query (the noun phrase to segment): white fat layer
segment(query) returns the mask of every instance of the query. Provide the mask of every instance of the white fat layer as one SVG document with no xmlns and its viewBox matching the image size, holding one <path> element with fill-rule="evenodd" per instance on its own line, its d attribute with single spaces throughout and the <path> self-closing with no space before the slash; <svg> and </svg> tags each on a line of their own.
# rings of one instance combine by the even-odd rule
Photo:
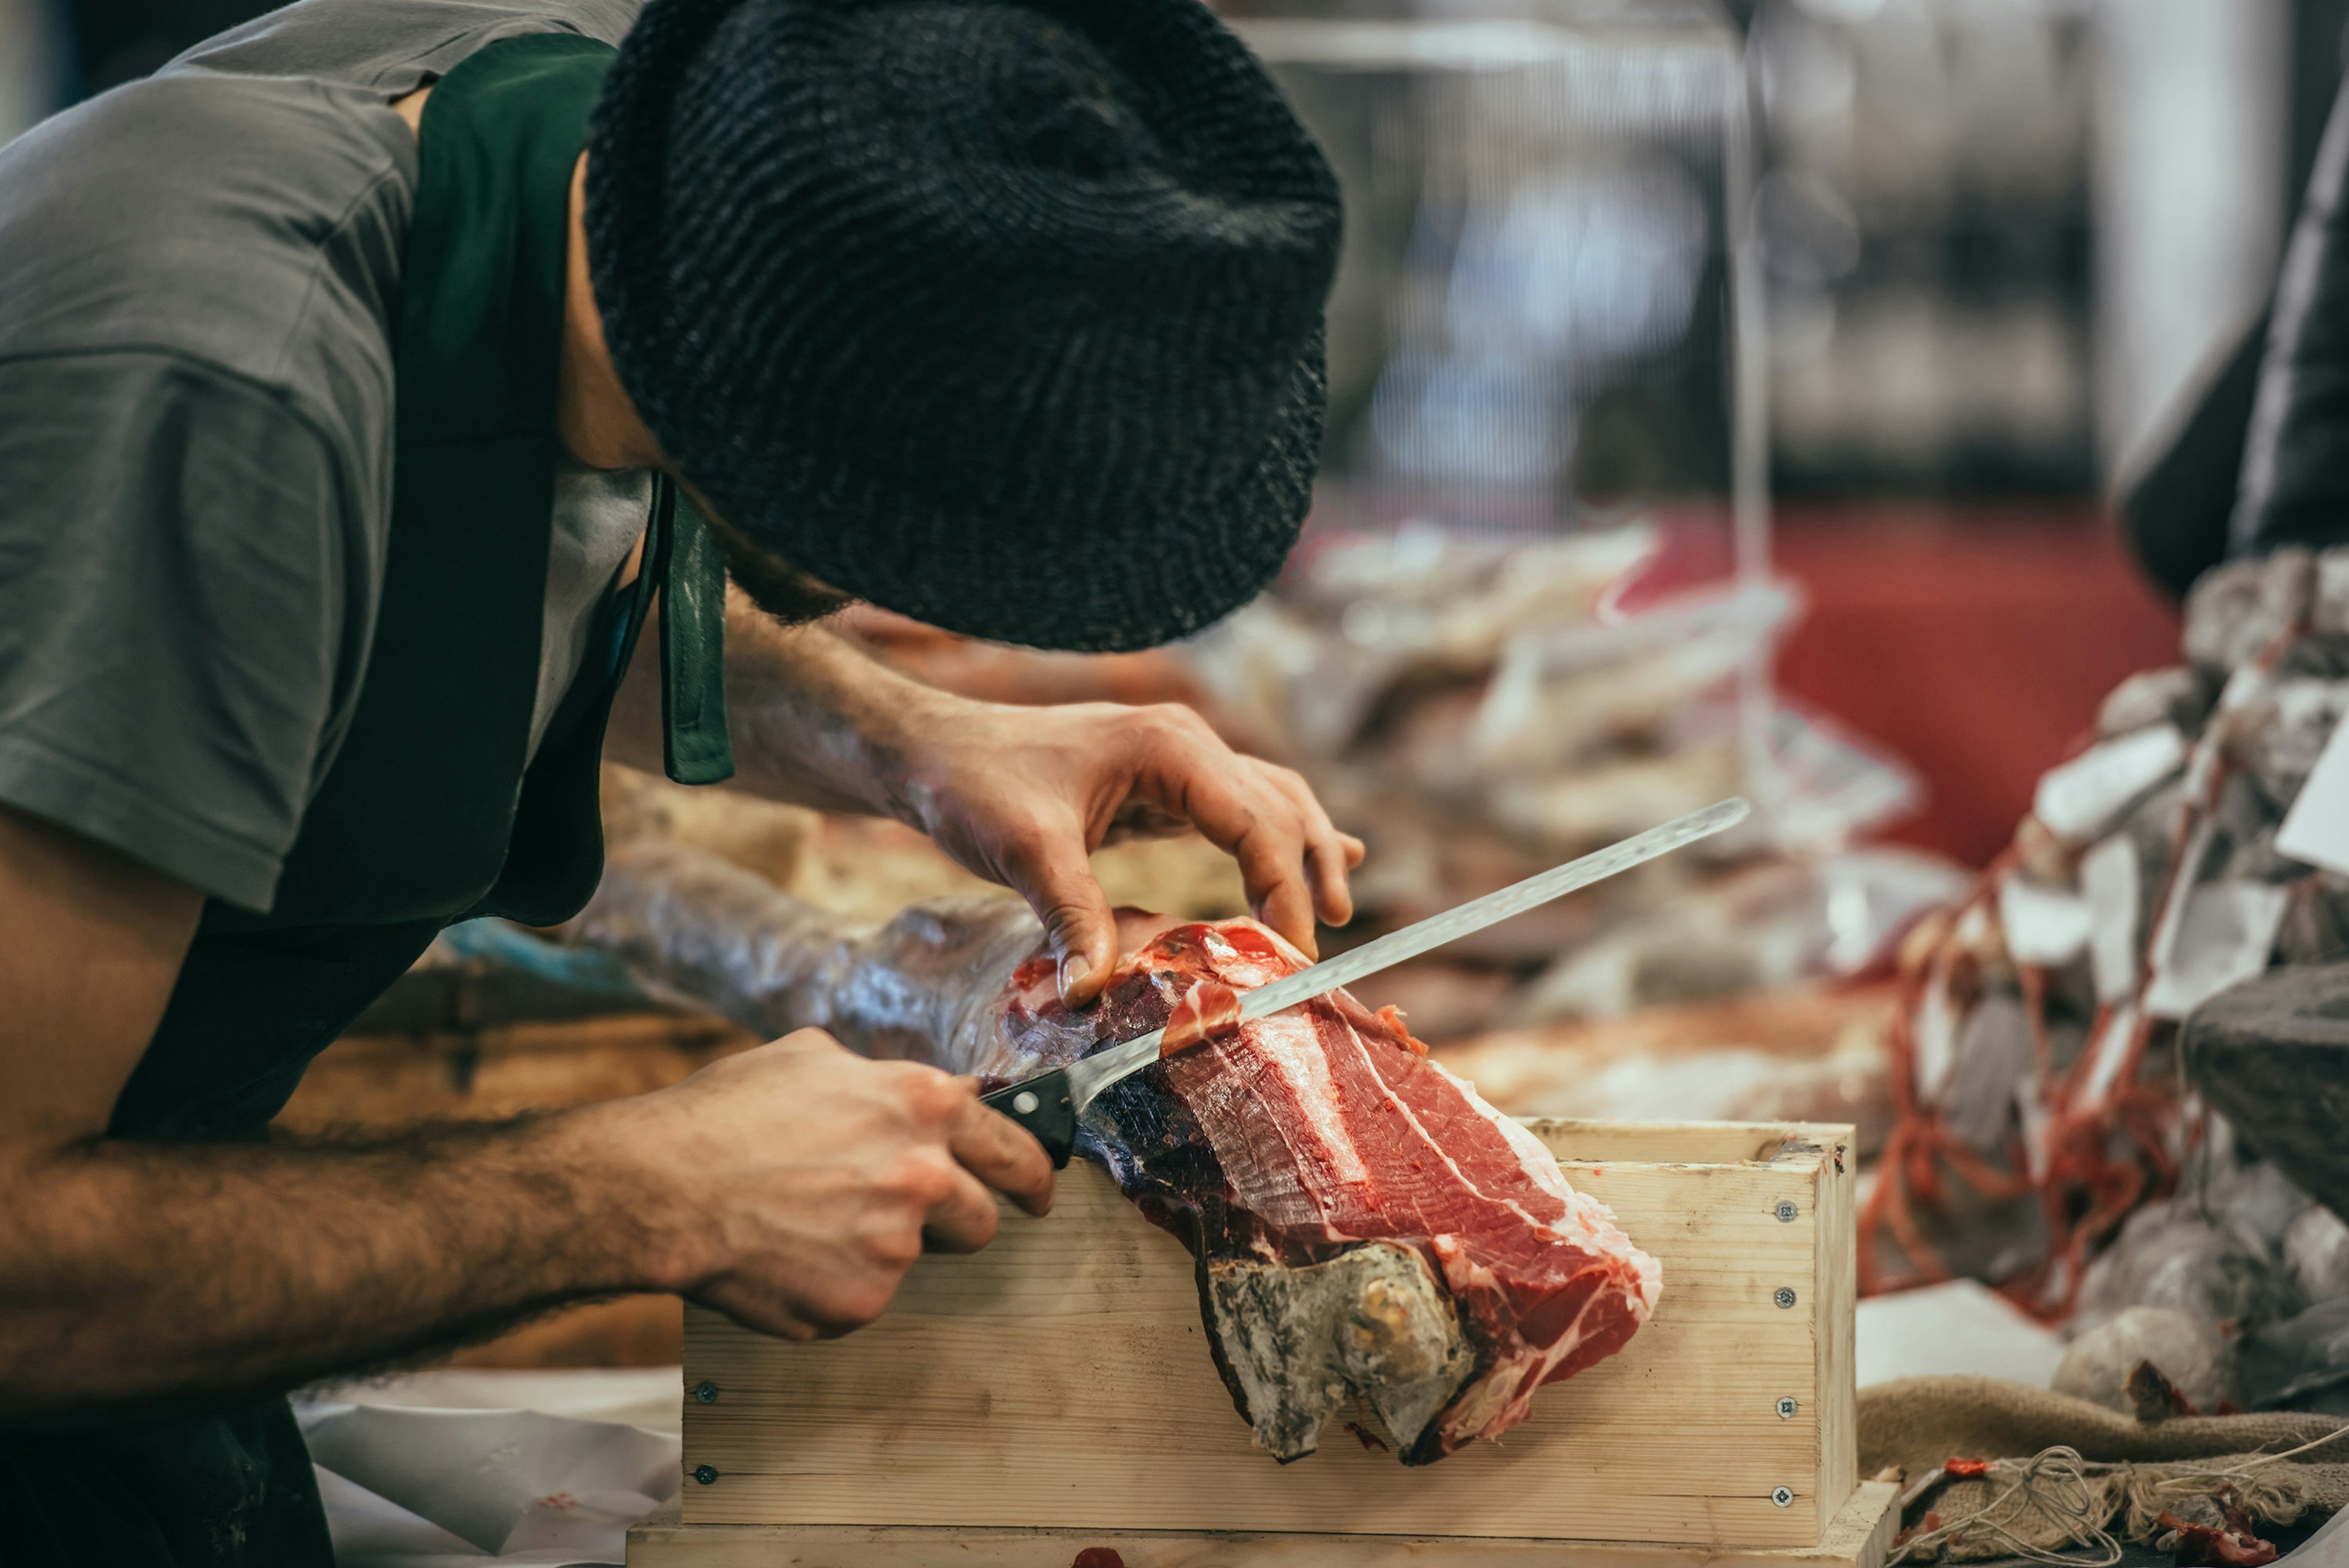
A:
<svg viewBox="0 0 2349 1568">
<path fill-rule="evenodd" d="M 1250 1063 L 1245 1071 L 1193 1063 L 1188 1053 L 1173 1059 L 1177 1074 L 1201 1066 L 1200 1080 L 1184 1090 L 1186 1095 L 1206 1095 L 1232 1103 L 1228 1114 L 1198 1116 L 1227 1181 L 1248 1207 L 1272 1225 L 1327 1227 L 1330 1213 L 1360 1206 L 1344 1189 L 1367 1184 L 1371 1173 L 1338 1115 L 1334 1086 L 1308 1016 L 1281 1014 L 1250 1023 L 1244 1044 Z M 1251 1140 L 1251 1131 L 1278 1137 L 1281 1152 L 1259 1151 Z"/>
<path fill-rule="evenodd" d="M 1327 1152 L 1329 1168 L 1336 1182 L 1350 1185 L 1367 1184 L 1371 1175 L 1346 1127 L 1339 1107 L 1339 1096 L 1310 1015 L 1284 1013 L 1256 1021 L 1252 1043 L 1258 1055 L 1284 1082 L 1305 1114 L 1318 1146 Z"/>
</svg>

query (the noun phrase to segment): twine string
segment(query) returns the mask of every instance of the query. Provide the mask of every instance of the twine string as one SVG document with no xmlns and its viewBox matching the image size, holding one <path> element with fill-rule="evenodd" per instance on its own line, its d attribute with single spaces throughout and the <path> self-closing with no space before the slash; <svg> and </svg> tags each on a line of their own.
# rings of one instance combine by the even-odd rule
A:
<svg viewBox="0 0 2349 1568">
<path fill-rule="evenodd" d="M 1913 1559 L 1926 1560 L 1944 1547 L 1967 1547 L 1994 1542 L 2014 1556 L 2055 1568 L 2115 1568 L 2122 1557 L 2121 1539 L 2149 1540 L 2158 1531 L 2157 1517 L 2176 1503 L 2232 1489 L 2240 1506 L 2255 1521 L 2291 1523 L 2307 1506 L 2303 1478 L 2271 1469 L 2349 1435 L 2349 1424 L 2288 1449 L 2254 1456 L 2227 1466 L 2172 1462 L 2151 1465 L 2087 1461 L 2073 1447 L 2053 1446 L 2026 1459 L 1992 1460 L 1984 1479 L 2006 1484 L 1986 1504 L 1960 1519 L 1908 1534 L 1887 1560 L 1889 1568 Z M 2036 1520 L 2063 1532 L 2055 1548 L 2023 1536 Z M 2117 1514 L 2123 1526 L 2117 1537 L 2110 1527 Z"/>
</svg>

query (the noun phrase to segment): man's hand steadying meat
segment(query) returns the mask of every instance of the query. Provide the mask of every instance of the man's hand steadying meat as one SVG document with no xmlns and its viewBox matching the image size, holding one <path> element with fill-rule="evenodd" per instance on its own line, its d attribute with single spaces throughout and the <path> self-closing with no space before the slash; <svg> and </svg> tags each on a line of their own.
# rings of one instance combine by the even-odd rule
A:
<svg viewBox="0 0 2349 1568">
<path fill-rule="evenodd" d="M 1291 770 L 1233 753 L 1194 711 L 1179 706 L 1130 707 L 1101 702 L 1035 710 L 963 702 L 940 713 L 936 730 L 909 756 L 903 787 L 918 823 L 963 866 L 1022 893 L 1042 919 L 1061 956 L 1061 992 L 1071 1005 L 1092 1001 L 1118 957 L 1113 912 L 1089 864 L 1090 852 L 1109 842 L 1193 827 L 1238 861 L 1253 912 L 1309 955 L 1316 953 L 1315 921 L 1341 925 L 1352 918 L 1347 874 L 1362 859 L 1362 844 L 1336 829 L 1304 780 Z"/>
<path fill-rule="evenodd" d="M 742 788 L 812 805 L 893 815 L 919 826 L 966 867 L 1022 893 L 1047 925 L 1061 960 L 1061 994 L 1074 1005 L 1092 1001 L 1117 958 L 1113 914 L 1088 864 L 1091 852 L 1119 838 L 1193 828 L 1237 859 L 1254 912 L 1309 955 L 1316 952 L 1315 919 L 1340 925 L 1352 917 L 1347 874 L 1362 859 L 1362 844 L 1338 830 L 1295 772 L 1232 752 L 1195 712 L 1174 706 L 1010 707 L 950 696 L 887 670 L 822 626 L 782 630 L 736 595 L 728 616 L 728 702 Z M 658 767 L 658 698 L 642 659 L 616 713 L 607 755 Z"/>
</svg>

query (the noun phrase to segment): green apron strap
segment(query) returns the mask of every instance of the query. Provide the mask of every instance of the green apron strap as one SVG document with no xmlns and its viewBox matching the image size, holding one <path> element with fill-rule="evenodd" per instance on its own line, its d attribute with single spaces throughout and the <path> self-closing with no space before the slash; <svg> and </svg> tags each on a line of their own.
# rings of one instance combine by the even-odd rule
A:
<svg viewBox="0 0 2349 1568">
<path fill-rule="evenodd" d="M 661 664 L 663 679 L 664 764 L 668 777 L 680 784 L 715 784 L 736 773 L 725 707 L 724 660 L 725 569 L 721 553 L 706 524 L 671 480 L 657 478 L 657 514 L 667 526 L 661 528 L 663 559 L 657 563 L 661 592 Z"/>
</svg>

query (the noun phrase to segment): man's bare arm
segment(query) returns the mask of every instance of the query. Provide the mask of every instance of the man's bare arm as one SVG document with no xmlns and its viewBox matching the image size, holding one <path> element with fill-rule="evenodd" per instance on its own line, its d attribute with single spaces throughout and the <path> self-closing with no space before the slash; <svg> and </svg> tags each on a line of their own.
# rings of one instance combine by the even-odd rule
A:
<svg viewBox="0 0 2349 1568">
<path fill-rule="evenodd" d="M 1089 865 L 1090 852 L 1126 833 L 1188 825 L 1236 857 L 1258 917 L 1312 954 L 1316 917 L 1336 925 L 1351 918 L 1347 878 L 1363 846 L 1335 828 L 1303 779 L 1290 770 L 1232 752 L 1193 711 L 1179 706 L 1092 703 L 1040 708 L 979 702 L 941 692 L 887 670 L 822 625 L 783 629 L 730 587 L 726 632 L 728 709 L 740 773 L 735 787 L 820 807 L 891 815 L 922 828 L 967 867 L 1021 892 L 1046 922 L 1061 959 L 1061 992 L 1072 1002 L 1091 1000 L 1115 961 L 1115 921 Z M 658 658 L 641 644 L 607 731 L 606 755 L 651 771 L 661 766 Z"/>
<path fill-rule="evenodd" d="M 725 629 L 728 716 L 738 769 L 732 788 L 828 811 L 903 816 L 905 809 L 892 787 L 910 740 L 934 729 L 955 709 L 978 706 L 892 671 L 823 624 L 782 628 L 730 584 Z M 663 766 L 657 609 L 624 678 L 607 728 L 606 757 L 656 774 Z"/>
<path fill-rule="evenodd" d="M 660 1094 L 499 1126 L 444 1127 L 366 1144 L 161 1144 L 106 1137 L 111 1106 L 156 1026 L 191 937 L 202 900 L 193 890 L 69 834 L 0 806 L 0 1422 L 88 1421 L 295 1385 L 330 1371 L 411 1353 L 568 1299 L 624 1290 L 683 1290 L 767 1331 L 803 1338 L 843 1331 L 877 1314 L 922 1247 L 974 1248 L 992 1236 L 997 1212 L 982 1181 L 1039 1210 L 1049 1204 L 1050 1171 L 1030 1138 L 976 1103 L 969 1083 L 906 1064 L 864 1063 L 812 1030 L 727 1060 Z"/>
</svg>

